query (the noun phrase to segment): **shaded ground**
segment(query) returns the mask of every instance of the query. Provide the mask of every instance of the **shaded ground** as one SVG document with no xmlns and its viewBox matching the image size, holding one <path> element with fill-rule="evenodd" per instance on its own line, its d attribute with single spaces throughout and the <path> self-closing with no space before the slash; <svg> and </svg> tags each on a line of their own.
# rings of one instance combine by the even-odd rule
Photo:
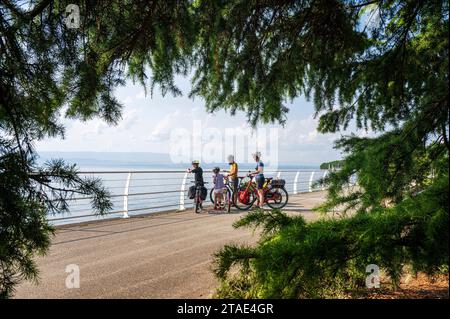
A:
<svg viewBox="0 0 450 319">
<path fill-rule="evenodd" d="M 355 298 L 382 299 L 449 299 L 449 275 L 439 275 L 431 278 L 421 272 L 417 276 L 407 275 L 402 278 L 399 289 L 393 290 L 388 280 L 382 280 L 380 289 L 373 289 L 359 293 Z"/>
</svg>

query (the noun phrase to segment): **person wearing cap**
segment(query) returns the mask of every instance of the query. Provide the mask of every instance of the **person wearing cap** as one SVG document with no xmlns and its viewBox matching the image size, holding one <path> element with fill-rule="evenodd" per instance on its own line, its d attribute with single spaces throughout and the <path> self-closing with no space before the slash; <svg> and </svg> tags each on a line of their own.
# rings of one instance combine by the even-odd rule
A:
<svg viewBox="0 0 450 319">
<path fill-rule="evenodd" d="M 257 185 L 258 199 L 258 205 L 261 209 L 262 208 L 264 203 L 264 194 L 263 187 L 265 179 L 264 176 L 264 164 L 261 160 L 261 152 L 257 152 L 253 154 L 252 155 L 254 159 L 257 164 L 255 168 L 255 171 L 250 173 L 249 175 L 254 176 L 255 176 L 255 181 Z"/>
<path fill-rule="evenodd" d="M 233 201 L 235 200 L 237 195 L 238 189 L 238 166 L 234 159 L 234 155 L 229 155 L 227 159 L 230 166 L 230 168 L 228 174 L 229 181 L 232 187 L 233 193 Z"/>
<path fill-rule="evenodd" d="M 199 161 L 198 160 L 194 160 L 193 162 L 192 160 L 192 169 L 188 169 L 189 174 L 190 173 L 194 173 L 194 178 L 196 186 L 204 186 L 203 174 L 203 170 L 202 169 L 199 165 Z"/>
<path fill-rule="evenodd" d="M 191 164 L 192 164 L 192 170 L 190 167 L 187 171 L 187 172 L 192 173 L 194 173 L 194 178 L 196 187 L 197 186 L 204 186 L 203 173 L 203 172 L 202 168 L 201 168 L 198 160 L 193 160 Z M 202 200 L 200 197 L 200 207 L 202 210 Z"/>
</svg>

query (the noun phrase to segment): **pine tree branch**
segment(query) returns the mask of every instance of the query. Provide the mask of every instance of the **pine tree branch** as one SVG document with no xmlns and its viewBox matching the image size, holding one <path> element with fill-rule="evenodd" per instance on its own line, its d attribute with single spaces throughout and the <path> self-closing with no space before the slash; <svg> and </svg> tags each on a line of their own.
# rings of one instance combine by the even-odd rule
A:
<svg viewBox="0 0 450 319">
<path fill-rule="evenodd" d="M 448 126 L 447 125 L 449 118 L 449 114 L 450 110 L 447 110 L 447 121 L 443 122 L 442 123 L 442 132 L 444 143 L 446 146 L 449 151 L 450 149 L 449 140 L 447 134 L 447 130 Z M 448 105 L 447 106 L 448 108 Z"/>
<path fill-rule="evenodd" d="M 381 3 L 383 1 L 379 0 L 372 0 L 374 1 L 370 1 L 363 3 L 357 4 L 348 6 L 348 7 L 353 9 L 358 8 L 364 7 L 369 5 L 377 3 Z"/>
<path fill-rule="evenodd" d="M 35 6 L 31 11 L 25 12 L 22 18 L 25 21 L 29 21 L 31 20 L 45 10 L 47 6 L 48 6 L 55 0 L 43 0 Z"/>
</svg>

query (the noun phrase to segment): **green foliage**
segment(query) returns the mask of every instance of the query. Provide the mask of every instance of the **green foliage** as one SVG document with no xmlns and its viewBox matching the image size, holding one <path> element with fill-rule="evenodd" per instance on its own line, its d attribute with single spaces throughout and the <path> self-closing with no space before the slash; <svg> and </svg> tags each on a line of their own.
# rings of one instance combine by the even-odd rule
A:
<svg viewBox="0 0 450 319">
<path fill-rule="evenodd" d="M 40 170 L 36 167 L 32 158 L 27 157 L 26 164 L 32 173 L 23 170 L 21 154 L 16 150 L 5 148 L 8 143 L 1 141 L 0 146 L 0 274 L 0 298 L 6 298 L 12 296 L 16 284 L 25 279 L 36 281 L 38 277 L 38 272 L 33 258 L 36 254 L 41 255 L 45 254 L 49 246 L 53 229 L 48 222 L 47 215 L 68 212 L 68 201 L 74 194 L 90 195 L 93 209 L 100 214 L 107 213 L 112 207 L 108 191 L 102 187 L 99 180 L 79 177 L 74 166 L 68 166 L 59 160 L 48 163 Z"/>
<path fill-rule="evenodd" d="M 339 169 L 341 167 L 342 163 L 342 161 L 336 160 L 338 161 L 334 161 L 321 163 L 320 168 L 321 169 L 327 170 L 330 169 Z"/>
<path fill-rule="evenodd" d="M 66 30 L 61 13 L 70 2 L 60 1 L 43 1 L 31 3 L 33 9 L 25 13 L 17 4 L 10 1 L 2 1 L 0 8 L 0 197 L 0 298 L 7 298 L 12 296 L 16 284 L 23 280 L 37 280 L 38 272 L 34 260 L 36 254 L 43 255 L 48 251 L 53 230 L 46 218 L 47 214 L 67 212 L 67 200 L 76 194 L 90 196 L 93 210 L 101 215 L 112 207 L 108 193 L 102 186 L 99 180 L 78 177 L 76 167 L 66 165 L 58 159 L 40 167 L 36 164 L 35 141 L 48 137 L 64 137 L 64 128 L 59 122 L 63 109 L 69 117 L 85 119 L 100 117 L 111 123 L 116 123 L 120 116 L 121 107 L 110 93 L 116 84 L 121 83 L 117 76 L 118 72 L 110 68 L 100 69 L 88 61 L 94 57 L 92 52 L 86 53 L 85 47 L 77 34 Z"/>
<path fill-rule="evenodd" d="M 11 154 L 2 156 L 0 163 L 0 250 L 0 298 L 8 297 L 12 294 L 14 285 L 22 279 L 34 279 L 37 273 L 36 266 L 30 257 L 33 253 L 43 254 L 49 245 L 49 236 L 52 232 L 52 228 L 47 224 L 45 206 L 40 203 L 39 194 L 31 189 L 28 178 L 26 174 L 14 174 L 21 169 L 16 167 L 20 162 L 20 158 L 19 154 Z M 21 194 L 24 189 L 30 190 L 26 197 Z"/>
<path fill-rule="evenodd" d="M 26 7 L 18 1 L 5 0 L 0 5 L 0 160 L 2 187 L 11 186 L 11 191 L 0 192 L 1 232 L 14 230 L 18 237 L 3 236 L 0 258 L 0 290 L 3 297 L 11 294 L 15 275 L 28 279 L 36 272 L 31 263 L 34 252 L 44 252 L 48 246 L 48 225 L 43 221 L 33 223 L 33 237 L 38 244 L 23 245 L 28 239 L 21 230 L 28 227 L 25 223 L 51 212 L 64 212 L 66 194 L 83 193 L 94 197 L 93 205 L 102 213 L 108 206 L 107 195 L 97 180 L 79 180 L 75 168 L 56 162 L 42 169 L 36 166 L 33 142 L 48 137 L 64 137 L 64 128 L 60 121 L 63 116 L 85 120 L 98 117 L 113 125 L 121 119 L 122 106 L 112 92 L 129 78 L 152 90 L 157 84 L 164 93 L 180 94 L 173 77 L 193 73 L 191 96 L 202 96 L 208 111 L 224 109 L 233 114 L 243 110 L 254 127 L 260 122 L 285 122 L 288 109 L 285 102 L 302 94 L 314 102 L 319 132 L 338 132 L 354 121 L 359 129 L 371 129 L 378 135 L 374 138 L 344 137 L 336 143 L 346 154 L 341 170 L 331 173 L 321 182 L 330 185 L 328 199 L 320 208 L 323 212 L 338 209 L 363 215 L 380 215 L 391 210 L 400 212 L 403 203 L 420 197 L 424 208 L 441 202 L 438 198 L 421 196 L 438 187 L 438 182 L 448 177 L 449 124 L 448 41 L 448 0 L 374 1 L 355 0 L 275 1 L 238 0 L 226 1 L 121 1 L 75 1 L 80 7 L 82 19 L 80 29 L 67 29 L 63 13 L 70 0 L 31 0 Z M 50 189 L 56 201 L 39 201 L 36 194 L 42 188 Z M 348 183 L 355 175 L 359 186 L 349 188 Z M 258 277 L 250 277 L 239 287 L 245 287 Z M 302 291 L 288 291 L 282 295 L 301 295 Z M 2 247 L 23 247 L 11 253 Z M 449 212 L 442 207 L 434 207 L 444 215 Z M 397 264 L 393 263 L 389 270 L 395 274 Z M 430 243 L 430 247 L 442 248 L 438 243 Z M 373 229 L 369 224 L 365 224 L 368 234 Z M 430 233 L 422 239 L 434 240 Z M 435 217 L 435 223 L 440 223 L 443 218 Z M 57 172 L 47 176 L 44 170 Z M 289 249 L 296 249 L 295 239 Z"/>
<path fill-rule="evenodd" d="M 443 265 L 448 265 L 448 233 L 449 229 L 448 198 L 449 190 L 448 179 L 441 178 L 430 188 L 414 197 L 409 198 L 392 208 L 377 209 L 370 214 L 357 214 L 349 218 L 337 219 L 323 219 L 307 224 L 301 216 L 289 217 L 276 211 L 270 212 L 255 212 L 236 223 L 236 227 L 259 225 L 265 229 L 264 235 L 255 247 L 227 246 L 216 254 L 216 272 L 221 280 L 221 285 L 217 293 L 217 297 L 228 298 L 324 298 L 348 296 L 350 292 L 363 286 L 367 275 L 365 266 L 375 263 L 391 277 L 393 285 L 397 284 L 405 266 L 411 266 L 414 271 L 424 271 L 430 274 L 438 272 Z M 233 265 L 241 265 L 241 269 L 236 273 L 230 272 Z"/>
<path fill-rule="evenodd" d="M 421 192 L 434 184 L 437 178 L 448 178 L 448 149 L 443 141 L 443 135 L 431 142 L 425 141 L 432 135 L 439 135 L 436 124 L 430 121 L 418 121 L 410 120 L 402 128 L 388 132 L 376 138 L 359 138 L 355 136 L 339 140 L 336 144 L 349 154 L 343 162 L 341 170 L 330 173 L 322 182 L 329 185 L 329 192 L 327 201 L 318 210 L 326 212 L 335 207 L 340 206 L 343 211 L 354 210 L 361 212 L 369 212 L 378 207 L 384 207 L 397 204 L 406 198 Z M 348 188 L 347 185 L 351 178 L 356 175 L 357 187 Z"/>
<path fill-rule="evenodd" d="M 201 27 L 199 31 L 198 67 L 194 79 L 192 94 L 198 94 L 205 98 L 207 109 L 213 111 L 220 109 L 229 110 L 231 114 L 241 110 L 245 111 L 254 126 L 259 121 L 284 121 L 288 109 L 285 105 L 286 99 L 292 99 L 302 93 L 310 94 L 313 83 L 334 59 L 349 59 L 354 51 L 361 50 L 365 41 L 364 36 L 354 31 L 355 11 L 344 9 L 344 5 L 339 1 L 225 1 L 221 2 L 209 1 L 201 1 L 197 8 Z"/>
<path fill-rule="evenodd" d="M 267 212 L 266 214 L 261 214 L 261 210 L 257 210 L 249 212 L 246 216 L 237 221 L 232 226 L 236 228 L 247 226 L 251 226 L 255 228 L 262 227 L 262 236 L 269 236 L 284 226 L 291 224 L 291 219 L 279 210 L 276 209 L 271 212 Z"/>
<path fill-rule="evenodd" d="M 252 2 L 227 4 L 222 17 L 214 16 L 222 32 L 207 31 L 210 42 L 217 42 L 217 33 L 223 34 L 230 44 L 210 53 L 196 80 L 197 91 L 206 96 L 209 109 L 225 108 L 246 110 L 252 123 L 276 119 L 282 121 L 286 110 L 281 101 L 303 93 L 313 99 L 319 120 L 318 131 L 323 132 L 338 132 L 354 120 L 358 128 L 375 131 L 376 137 L 343 136 L 336 144 L 345 154 L 339 170 L 331 172 L 321 183 L 329 188 L 327 200 L 317 209 L 324 214 L 340 211 L 342 218 L 337 220 L 323 220 L 306 225 L 301 218 L 295 218 L 269 235 L 264 231 L 260 243 L 253 249 L 256 257 L 250 260 L 251 274 L 224 279 L 219 296 L 264 297 L 334 297 L 349 289 L 356 288 L 364 276 L 365 266 L 373 262 L 383 268 L 396 284 L 405 264 L 432 273 L 448 266 L 448 127 L 449 123 L 448 42 L 448 1 L 374 1 L 369 7 L 362 1 L 311 2 L 299 1 L 294 4 L 290 2 L 256 4 Z M 262 215 L 245 219 L 237 225 L 258 224 L 271 229 L 270 219 Z M 239 287 L 239 283 L 248 287 L 249 294 L 239 294 L 232 287 Z M 225 266 L 218 258 L 218 268 Z M 318 28 L 317 21 L 327 26 Z"/>
<path fill-rule="evenodd" d="M 36 166 L 34 142 L 49 137 L 64 137 L 64 128 L 60 121 L 63 117 L 86 120 L 98 117 L 113 125 L 121 119 L 122 106 L 112 94 L 116 87 L 124 84 L 126 76 L 148 87 L 146 69 L 149 65 L 152 71 L 151 88 L 158 82 L 163 92 L 180 93 L 172 81 L 175 74 L 187 74 L 189 57 L 196 33 L 194 19 L 188 12 L 188 1 L 169 2 L 163 1 L 42 1 L 30 1 L 27 6 L 17 1 L 1 1 L 0 9 L 0 184 L 0 297 L 11 297 L 15 284 L 24 279 L 36 279 L 38 273 L 33 260 L 35 253 L 43 254 L 49 248 L 51 229 L 45 218 L 48 213 L 55 214 L 67 211 L 67 200 L 75 194 L 89 196 L 94 211 L 103 214 L 112 207 L 107 193 L 98 179 L 83 179 L 78 176 L 76 167 L 66 165 L 59 159 L 41 167 Z M 81 25 L 79 29 L 69 29 L 65 22 L 66 5 L 74 3 L 79 5 L 81 16 Z"/>
</svg>

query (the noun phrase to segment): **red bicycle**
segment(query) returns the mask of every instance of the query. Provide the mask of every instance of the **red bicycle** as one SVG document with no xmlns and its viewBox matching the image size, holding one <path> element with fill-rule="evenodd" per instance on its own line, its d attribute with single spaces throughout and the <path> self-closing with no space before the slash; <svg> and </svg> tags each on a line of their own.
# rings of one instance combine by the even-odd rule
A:
<svg viewBox="0 0 450 319">
<path fill-rule="evenodd" d="M 271 178 L 266 178 L 263 186 L 264 196 L 264 202 L 271 208 L 276 209 L 280 209 L 287 205 L 288 199 L 288 194 L 284 186 L 286 181 L 282 180 L 279 180 Z M 238 209 L 243 210 L 249 210 L 255 203 L 258 197 L 257 188 L 252 175 L 249 181 L 242 181 L 235 200 L 235 205 Z"/>
</svg>

